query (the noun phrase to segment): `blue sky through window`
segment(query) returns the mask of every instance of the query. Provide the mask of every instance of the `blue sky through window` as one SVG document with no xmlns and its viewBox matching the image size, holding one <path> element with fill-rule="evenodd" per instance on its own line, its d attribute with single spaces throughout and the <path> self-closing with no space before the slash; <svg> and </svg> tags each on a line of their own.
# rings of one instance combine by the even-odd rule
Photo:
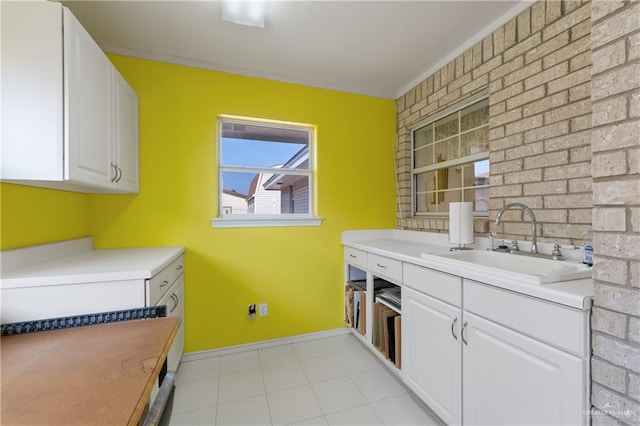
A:
<svg viewBox="0 0 640 426">
<path fill-rule="evenodd" d="M 302 144 L 252 140 L 229 138 L 222 138 L 221 161 L 223 165 L 258 167 L 271 167 L 285 164 L 293 156 L 306 145 Z M 247 195 L 251 181 L 254 177 L 256 173 L 223 172 L 223 188 L 226 190 L 232 190 Z"/>
</svg>

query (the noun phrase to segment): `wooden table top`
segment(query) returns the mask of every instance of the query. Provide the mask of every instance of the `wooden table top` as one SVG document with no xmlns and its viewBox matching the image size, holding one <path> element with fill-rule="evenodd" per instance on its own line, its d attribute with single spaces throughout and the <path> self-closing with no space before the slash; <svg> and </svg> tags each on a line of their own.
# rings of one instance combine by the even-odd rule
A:
<svg viewBox="0 0 640 426">
<path fill-rule="evenodd" d="M 114 425 L 137 424 L 142 414 L 178 329 L 180 319 L 175 318 L 158 318 L 121 322 L 0 337 L 0 364 L 1 400 L 0 423 L 8 425 L 63 425 L 80 424 L 84 425 L 105 424 Z"/>
</svg>

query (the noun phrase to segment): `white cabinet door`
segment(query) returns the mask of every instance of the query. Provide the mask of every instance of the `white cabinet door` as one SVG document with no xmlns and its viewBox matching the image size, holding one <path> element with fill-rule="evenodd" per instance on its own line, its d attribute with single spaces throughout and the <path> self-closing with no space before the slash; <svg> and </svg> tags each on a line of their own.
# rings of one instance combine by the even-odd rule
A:
<svg viewBox="0 0 640 426">
<path fill-rule="evenodd" d="M 138 141 L 138 100 L 137 95 L 122 76 L 116 70 L 112 69 L 115 102 L 113 112 L 115 120 L 114 127 L 114 139 L 113 143 L 114 151 L 114 162 L 118 173 L 113 186 L 119 190 L 132 193 L 137 193 L 139 189 L 139 164 Z"/>
<path fill-rule="evenodd" d="M 179 328 L 167 358 L 168 371 L 177 371 L 178 366 L 181 359 L 184 347 L 184 321 L 183 317 L 184 311 L 184 279 L 182 275 L 161 298 L 157 305 L 167 305 L 167 317 L 178 317 L 181 321 Z"/>
<path fill-rule="evenodd" d="M 518 333 L 476 316 L 465 312 L 464 320 L 468 323 L 462 331 L 465 340 L 464 351 L 463 398 L 464 402 L 463 417 L 465 424 L 519 425 L 524 424 L 586 424 L 587 416 L 583 415 L 585 384 L 584 379 L 585 361 Z"/>
<path fill-rule="evenodd" d="M 184 280 L 183 276 L 179 278 L 174 286 L 173 294 L 175 294 L 176 306 L 172 315 L 180 318 L 181 322 L 177 333 L 174 342 L 173 350 L 176 368 L 180 362 L 184 351 Z"/>
<path fill-rule="evenodd" d="M 404 286 L 403 291 L 402 314 L 402 337 L 403 373 L 406 383 L 446 424 L 461 424 L 461 400 L 462 394 L 461 385 L 462 351 L 460 337 L 461 310 Z"/>
<path fill-rule="evenodd" d="M 112 136 L 112 116 L 113 106 L 111 64 L 104 54 L 68 9 L 63 8 L 64 30 L 64 84 L 67 101 L 65 105 L 66 144 L 65 151 L 65 166 L 66 178 L 75 182 L 91 184 L 99 187 L 110 188 L 115 177 L 111 146 Z"/>
<path fill-rule="evenodd" d="M 65 177 L 62 158 L 64 149 L 63 129 L 63 71 L 62 5 L 52 2 L 15 2 L 3 1 L 1 5 L 0 23 L 1 39 L 0 59 L 1 97 L 0 175 L 3 180 L 61 180 Z"/>
</svg>

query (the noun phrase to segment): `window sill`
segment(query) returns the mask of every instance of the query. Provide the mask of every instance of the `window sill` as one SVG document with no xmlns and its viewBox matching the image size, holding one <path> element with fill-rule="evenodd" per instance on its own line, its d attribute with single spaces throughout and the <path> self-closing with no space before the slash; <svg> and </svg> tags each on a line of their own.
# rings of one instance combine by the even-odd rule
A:
<svg viewBox="0 0 640 426">
<path fill-rule="evenodd" d="M 324 218 L 307 215 L 243 215 L 243 216 L 211 218 L 211 226 L 214 228 L 228 228 L 251 227 L 289 227 L 312 226 L 320 226 Z"/>
</svg>

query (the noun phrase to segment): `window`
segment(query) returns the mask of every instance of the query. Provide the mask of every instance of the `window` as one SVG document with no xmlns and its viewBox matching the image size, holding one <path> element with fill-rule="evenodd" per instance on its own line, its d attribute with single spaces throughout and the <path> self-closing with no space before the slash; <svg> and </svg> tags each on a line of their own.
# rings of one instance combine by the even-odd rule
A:
<svg viewBox="0 0 640 426">
<path fill-rule="evenodd" d="M 489 204 L 488 190 L 489 184 L 489 164 L 488 131 L 489 109 L 487 95 L 480 99 L 476 98 L 447 110 L 418 124 L 412 131 L 413 164 L 412 168 L 413 186 L 413 210 L 415 215 L 443 215 L 449 212 L 449 202 L 473 202 L 474 214 L 478 216 L 488 216 Z"/>
<path fill-rule="evenodd" d="M 218 120 L 218 217 L 211 220 L 214 227 L 241 226 L 300 226 L 319 225 L 321 219 L 313 216 L 313 150 L 314 130 L 312 126 L 220 116 Z"/>
</svg>

